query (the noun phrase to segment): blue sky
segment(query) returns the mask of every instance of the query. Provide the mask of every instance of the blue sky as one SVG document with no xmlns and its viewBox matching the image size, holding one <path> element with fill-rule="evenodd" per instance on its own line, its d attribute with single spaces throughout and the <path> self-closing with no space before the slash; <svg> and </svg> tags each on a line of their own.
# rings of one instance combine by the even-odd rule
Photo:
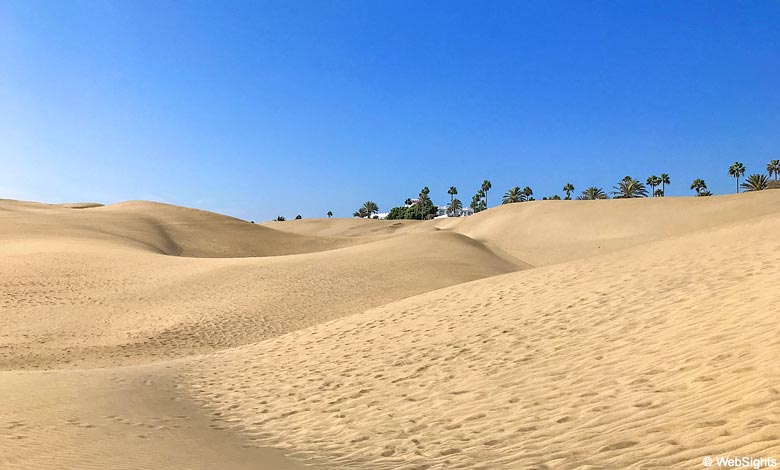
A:
<svg viewBox="0 0 780 470">
<path fill-rule="evenodd" d="M 737 159 L 752 172 L 762 172 L 768 160 L 780 158 L 780 4 L 776 1 L 421 2 L 417 1 L 64 2 L 0 1 L 0 197 L 56 202 L 150 199 L 219 211 L 247 219 L 267 220 L 277 215 L 315 217 L 331 210 L 338 216 L 349 216 L 365 199 L 375 200 L 384 211 L 429 186 L 435 202 L 445 202 L 449 185 L 456 185 L 466 205 L 484 178 L 492 180 L 491 205 L 511 186 L 531 186 L 538 197 L 560 193 L 564 183 L 609 188 L 627 174 L 642 178 L 666 171 L 672 179 L 669 195 L 689 195 L 693 178 L 704 178 L 716 194 L 735 190 L 726 168 Z"/>
</svg>

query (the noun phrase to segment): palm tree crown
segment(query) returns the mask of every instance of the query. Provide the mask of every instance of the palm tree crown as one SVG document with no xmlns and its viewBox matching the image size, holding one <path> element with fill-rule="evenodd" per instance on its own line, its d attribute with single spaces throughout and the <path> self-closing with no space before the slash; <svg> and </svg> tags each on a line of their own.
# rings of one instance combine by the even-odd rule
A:
<svg viewBox="0 0 780 470">
<path fill-rule="evenodd" d="M 736 179 L 737 188 L 737 192 L 739 192 L 739 178 L 744 175 L 746 170 L 744 164 L 740 162 L 736 162 L 729 167 L 729 175 Z"/>
<path fill-rule="evenodd" d="M 774 179 L 777 180 L 780 175 L 780 160 L 771 160 L 767 166 L 766 168 L 769 175 L 771 178 L 774 174 Z"/>
<path fill-rule="evenodd" d="M 363 205 L 358 212 L 361 217 L 371 218 L 372 215 L 379 212 L 379 208 L 377 204 L 372 201 L 366 201 Z"/>
<path fill-rule="evenodd" d="M 526 200 L 526 197 L 523 191 L 517 186 L 509 189 L 505 194 L 503 198 L 502 204 L 506 204 L 522 202 Z"/>
<path fill-rule="evenodd" d="M 625 176 L 618 184 L 619 185 L 613 187 L 614 191 L 612 192 L 615 198 L 632 198 L 647 197 L 647 190 L 642 182 L 629 176 Z"/>
<path fill-rule="evenodd" d="M 769 180 L 767 176 L 763 174 L 751 174 L 741 186 L 745 191 L 758 191 L 767 189 L 768 184 Z"/>
<path fill-rule="evenodd" d="M 602 188 L 594 187 L 590 187 L 582 191 L 582 194 L 576 199 L 583 200 L 589 200 L 608 199 L 608 195 L 604 191 Z"/>
<path fill-rule="evenodd" d="M 564 185 L 563 190 L 566 194 L 566 200 L 570 200 L 571 198 L 571 194 L 575 189 L 575 187 L 570 183 L 566 183 L 568 184 Z"/>
<path fill-rule="evenodd" d="M 448 191 L 449 196 L 450 194 L 451 200 L 450 204 L 451 206 L 454 200 L 454 196 L 458 194 L 457 188 L 455 186 L 451 186 Z"/>
<path fill-rule="evenodd" d="M 661 191 L 660 196 L 665 196 L 665 186 L 671 184 L 669 175 L 665 173 L 660 174 L 661 186 Z"/>
<path fill-rule="evenodd" d="M 656 197 L 657 194 L 655 188 L 660 185 L 662 184 L 662 179 L 657 176 L 653 175 L 649 177 L 648 177 L 646 181 L 647 185 L 651 187 L 651 191 L 652 197 Z"/>
<path fill-rule="evenodd" d="M 448 207 L 448 210 L 452 216 L 454 216 L 459 213 L 462 209 L 463 208 L 462 203 L 459 199 L 455 198 L 453 199 L 452 199 Z"/>
<path fill-rule="evenodd" d="M 692 183 L 690 189 L 696 191 L 697 195 L 698 196 L 702 196 L 703 192 L 707 190 L 707 186 L 705 181 L 702 179 L 696 178 Z"/>
<path fill-rule="evenodd" d="M 487 208 L 487 195 L 488 191 L 492 188 L 492 183 L 488 180 L 484 180 L 481 187 L 482 195 L 482 197 L 484 197 L 485 208 Z"/>
<path fill-rule="evenodd" d="M 328 218 L 331 218 L 333 215 L 332 211 L 328 211 L 327 214 Z"/>
</svg>

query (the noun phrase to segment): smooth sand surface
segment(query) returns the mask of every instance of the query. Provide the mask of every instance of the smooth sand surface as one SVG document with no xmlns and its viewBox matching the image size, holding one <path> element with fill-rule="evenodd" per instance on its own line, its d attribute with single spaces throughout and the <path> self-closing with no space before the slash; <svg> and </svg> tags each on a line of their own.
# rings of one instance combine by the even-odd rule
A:
<svg viewBox="0 0 780 470">
<path fill-rule="evenodd" d="M 780 190 L 707 198 L 589 201 L 543 201 L 496 208 L 469 218 L 416 222 L 322 219 L 254 224 L 208 212 L 138 201 L 106 206 L 72 207 L 0 199 L 0 468 L 318 468 L 327 469 L 566 468 L 700 468 L 704 455 L 780 457 L 780 248 Z"/>
</svg>

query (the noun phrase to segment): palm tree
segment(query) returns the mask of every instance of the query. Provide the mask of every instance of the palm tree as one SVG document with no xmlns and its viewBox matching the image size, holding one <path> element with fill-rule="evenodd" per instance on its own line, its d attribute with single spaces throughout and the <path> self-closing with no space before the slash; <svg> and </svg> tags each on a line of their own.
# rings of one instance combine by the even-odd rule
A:
<svg viewBox="0 0 780 470">
<path fill-rule="evenodd" d="M 478 193 L 473 196 L 469 207 L 476 212 L 477 212 L 478 201 L 479 202 L 480 200 L 479 195 Z"/>
<path fill-rule="evenodd" d="M 589 200 L 608 199 L 608 195 L 604 191 L 602 188 L 594 187 L 590 187 L 582 191 L 584 192 L 576 199 L 581 200 Z"/>
<path fill-rule="evenodd" d="M 273 220 L 276 221 L 284 221 L 286 220 L 284 216 L 278 216 Z"/>
<path fill-rule="evenodd" d="M 450 204 L 451 206 L 454 200 L 454 196 L 458 194 L 457 188 L 455 186 L 451 186 L 448 191 L 448 193 L 451 197 L 451 201 Z"/>
<path fill-rule="evenodd" d="M 527 201 L 529 200 L 533 200 L 532 196 L 533 194 L 533 190 L 529 187 L 527 186 L 523 188 L 523 193 Z"/>
<path fill-rule="evenodd" d="M 517 186 L 509 189 L 505 194 L 502 201 L 502 204 L 516 203 L 525 201 L 526 197 L 523 191 Z"/>
<path fill-rule="evenodd" d="M 653 197 L 664 197 L 664 193 L 662 189 L 656 189 L 653 194 Z"/>
<path fill-rule="evenodd" d="M 736 179 L 736 192 L 739 193 L 739 178 L 744 175 L 745 171 L 745 167 L 743 163 L 739 162 L 736 162 L 729 167 L 729 175 Z"/>
<path fill-rule="evenodd" d="M 692 183 L 690 189 L 696 191 L 698 197 L 699 196 L 703 196 L 705 191 L 708 192 L 706 182 L 702 179 L 696 178 Z"/>
<path fill-rule="evenodd" d="M 662 181 L 660 177 L 653 175 L 649 177 L 648 177 L 646 181 L 647 185 L 651 187 L 651 191 L 650 191 L 653 197 L 655 197 L 656 193 L 655 189 L 657 185 L 658 186 L 662 184 Z"/>
<path fill-rule="evenodd" d="M 488 180 L 484 180 L 482 184 L 481 189 L 483 191 L 483 195 L 485 202 L 485 207 L 487 208 L 488 201 L 487 199 L 487 195 L 488 191 L 492 188 L 492 183 Z"/>
<path fill-rule="evenodd" d="M 328 211 L 327 214 L 328 218 L 331 218 L 333 215 L 332 211 Z"/>
<path fill-rule="evenodd" d="M 566 183 L 563 188 L 563 190 L 566 194 L 566 200 L 571 200 L 571 194 L 575 189 L 575 187 L 570 183 Z"/>
<path fill-rule="evenodd" d="M 751 174 L 741 186 L 745 191 L 758 191 L 767 189 L 768 184 L 769 180 L 766 175 L 762 174 Z"/>
<path fill-rule="evenodd" d="M 463 208 L 462 203 L 459 199 L 455 198 L 453 200 L 452 198 L 450 205 L 448 206 L 448 210 L 452 216 L 454 216 L 459 213 L 462 209 Z"/>
<path fill-rule="evenodd" d="M 360 215 L 360 217 L 371 218 L 372 215 L 379 212 L 379 208 L 377 204 L 372 201 L 366 201 L 361 208 L 361 212 L 365 215 Z"/>
<path fill-rule="evenodd" d="M 661 192 L 661 197 L 665 197 L 665 185 L 669 185 L 670 183 L 670 179 L 668 174 L 664 173 L 663 172 L 660 176 L 661 184 L 662 185 Z"/>
<path fill-rule="evenodd" d="M 474 211 L 476 213 L 485 210 L 487 206 L 485 201 L 486 195 L 485 191 L 483 189 L 479 189 L 472 199 L 470 206 Z"/>
<path fill-rule="evenodd" d="M 780 174 L 780 160 L 771 160 L 767 166 L 766 168 L 769 175 L 771 178 L 774 174 L 774 179 L 777 181 Z"/>
<path fill-rule="evenodd" d="M 297 216 L 296 214 L 295 220 L 301 220 L 302 218 L 302 217 L 299 213 Z"/>
<path fill-rule="evenodd" d="M 626 175 L 618 184 L 619 185 L 613 187 L 614 191 L 612 192 L 615 198 L 632 198 L 647 197 L 647 191 L 644 185 L 640 181 Z"/>
</svg>

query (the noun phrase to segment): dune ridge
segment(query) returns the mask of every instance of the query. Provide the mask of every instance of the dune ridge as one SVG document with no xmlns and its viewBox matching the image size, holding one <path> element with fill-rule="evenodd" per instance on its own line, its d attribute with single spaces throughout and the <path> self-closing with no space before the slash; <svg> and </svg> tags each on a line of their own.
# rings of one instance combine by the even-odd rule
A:
<svg viewBox="0 0 780 470">
<path fill-rule="evenodd" d="M 624 201 L 540 201 L 495 208 L 472 217 L 421 222 L 323 219 L 255 224 L 204 211 L 141 201 L 79 208 L 0 199 L 0 393 L 13 399 L 0 401 L 0 465 L 13 469 L 67 468 L 248 468 L 248 461 L 271 468 L 439 469 L 450 468 L 700 468 L 704 455 L 772 456 L 780 452 L 780 368 L 774 364 L 780 348 L 777 233 L 780 228 L 780 191 L 705 198 L 665 198 Z"/>
<path fill-rule="evenodd" d="M 274 446 L 312 456 L 328 455 L 338 468 L 700 468 L 704 455 L 776 455 L 780 448 L 780 368 L 774 360 L 780 348 L 777 310 L 780 254 L 776 246 L 780 215 L 770 215 L 737 225 L 652 243 L 639 253 L 630 250 L 482 280 L 410 298 L 261 343 L 218 353 L 199 364 L 189 378 L 205 403 L 224 414 L 225 420 L 251 437 L 271 433 Z M 629 261 L 637 270 L 620 269 Z"/>
</svg>

